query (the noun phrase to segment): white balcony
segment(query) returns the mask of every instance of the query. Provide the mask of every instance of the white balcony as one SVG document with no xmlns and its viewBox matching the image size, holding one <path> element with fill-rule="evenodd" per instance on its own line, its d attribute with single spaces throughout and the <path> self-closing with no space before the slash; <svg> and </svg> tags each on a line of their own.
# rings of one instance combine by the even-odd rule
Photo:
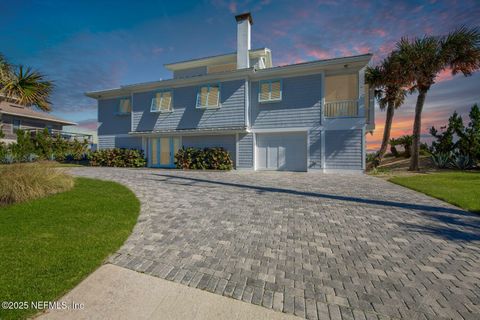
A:
<svg viewBox="0 0 480 320">
<path fill-rule="evenodd" d="M 359 105 L 358 100 L 342 100 L 340 101 L 334 101 L 326 102 L 325 104 L 324 117 L 326 118 L 359 117 Z"/>
</svg>

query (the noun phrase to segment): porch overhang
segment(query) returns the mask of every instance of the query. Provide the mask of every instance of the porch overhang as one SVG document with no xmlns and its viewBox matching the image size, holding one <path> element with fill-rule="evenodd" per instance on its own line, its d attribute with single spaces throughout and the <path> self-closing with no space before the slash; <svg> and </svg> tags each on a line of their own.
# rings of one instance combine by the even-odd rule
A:
<svg viewBox="0 0 480 320">
<path fill-rule="evenodd" d="M 216 128 L 194 129 L 170 129 L 150 131 L 135 131 L 129 132 L 129 135 L 143 137 L 151 137 L 163 135 L 174 136 L 182 136 L 205 135 L 220 135 L 242 133 L 247 133 L 247 128 L 243 126 L 239 127 L 234 127 Z"/>
</svg>

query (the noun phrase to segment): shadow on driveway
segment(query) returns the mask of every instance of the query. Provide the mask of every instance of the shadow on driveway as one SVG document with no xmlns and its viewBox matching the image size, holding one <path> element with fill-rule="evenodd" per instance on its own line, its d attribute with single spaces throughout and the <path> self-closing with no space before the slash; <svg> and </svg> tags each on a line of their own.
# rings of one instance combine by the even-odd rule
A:
<svg viewBox="0 0 480 320">
<path fill-rule="evenodd" d="M 459 209 L 419 204 L 413 204 L 395 201 L 381 200 L 329 194 L 296 190 L 273 187 L 268 187 L 214 180 L 165 174 L 152 173 L 152 175 L 164 178 L 163 180 L 158 180 L 172 184 L 196 186 L 198 183 L 202 183 L 239 188 L 253 190 L 260 194 L 267 192 L 327 199 L 352 202 L 362 204 L 398 208 L 418 211 L 418 213 L 436 223 L 437 224 L 428 223 L 421 225 L 406 223 L 401 223 L 402 226 L 412 231 L 436 235 L 450 240 L 469 241 L 476 241 L 480 240 L 480 217 L 472 213 Z M 172 180 L 176 180 L 185 181 L 180 183 Z"/>
</svg>

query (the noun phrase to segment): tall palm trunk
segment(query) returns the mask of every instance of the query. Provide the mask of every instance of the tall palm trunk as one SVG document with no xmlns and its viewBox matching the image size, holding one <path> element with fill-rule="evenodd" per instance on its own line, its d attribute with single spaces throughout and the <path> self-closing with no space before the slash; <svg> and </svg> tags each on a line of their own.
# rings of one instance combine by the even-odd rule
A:
<svg viewBox="0 0 480 320">
<path fill-rule="evenodd" d="M 420 145 L 421 125 L 421 116 L 428 88 L 423 88 L 419 90 L 419 96 L 418 94 L 415 110 L 415 116 L 413 128 L 413 140 L 411 150 L 411 157 L 409 171 L 419 171 L 419 149 Z"/>
<path fill-rule="evenodd" d="M 389 102 L 387 108 L 386 115 L 385 124 L 382 142 L 378 155 L 379 162 L 381 162 L 387 150 L 390 138 L 391 129 L 395 110 L 393 102 Z"/>
</svg>

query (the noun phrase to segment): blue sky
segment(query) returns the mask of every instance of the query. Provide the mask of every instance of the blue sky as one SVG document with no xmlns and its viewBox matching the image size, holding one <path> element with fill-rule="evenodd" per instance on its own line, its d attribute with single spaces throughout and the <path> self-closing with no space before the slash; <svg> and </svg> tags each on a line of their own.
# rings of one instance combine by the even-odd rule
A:
<svg viewBox="0 0 480 320">
<path fill-rule="evenodd" d="M 338 1 L 330 0 L 308 1 L 226 1 L 222 0 L 202 1 L 98 1 L 8 0 L 0 2 L 0 50 L 12 63 L 29 65 L 42 71 L 55 81 L 56 88 L 52 98 L 54 114 L 78 122 L 82 126 L 92 128 L 96 127 L 96 102 L 82 94 L 86 91 L 111 88 L 126 84 L 170 78 L 170 73 L 162 67 L 166 63 L 235 51 L 236 31 L 235 14 L 251 10 L 254 20 L 252 31 L 252 44 L 254 48 L 267 47 L 273 50 L 273 63 L 277 65 L 371 52 L 375 55 L 372 63 L 377 63 L 393 48 L 396 40 L 403 36 L 420 36 L 426 34 L 443 34 L 461 25 L 478 26 L 480 19 L 480 4 L 479 0 L 437 1 Z M 446 73 L 441 75 L 427 98 L 424 120 L 424 132 L 433 124 L 443 124 L 454 109 L 464 113 L 475 102 L 480 102 L 480 74 L 467 78 L 460 76 L 451 77 Z M 397 135 L 410 133 L 415 96 L 411 96 L 397 114 L 393 134 Z M 384 112 L 377 112 L 377 132 L 369 140 L 370 147 L 376 146 L 383 128 Z"/>
</svg>

